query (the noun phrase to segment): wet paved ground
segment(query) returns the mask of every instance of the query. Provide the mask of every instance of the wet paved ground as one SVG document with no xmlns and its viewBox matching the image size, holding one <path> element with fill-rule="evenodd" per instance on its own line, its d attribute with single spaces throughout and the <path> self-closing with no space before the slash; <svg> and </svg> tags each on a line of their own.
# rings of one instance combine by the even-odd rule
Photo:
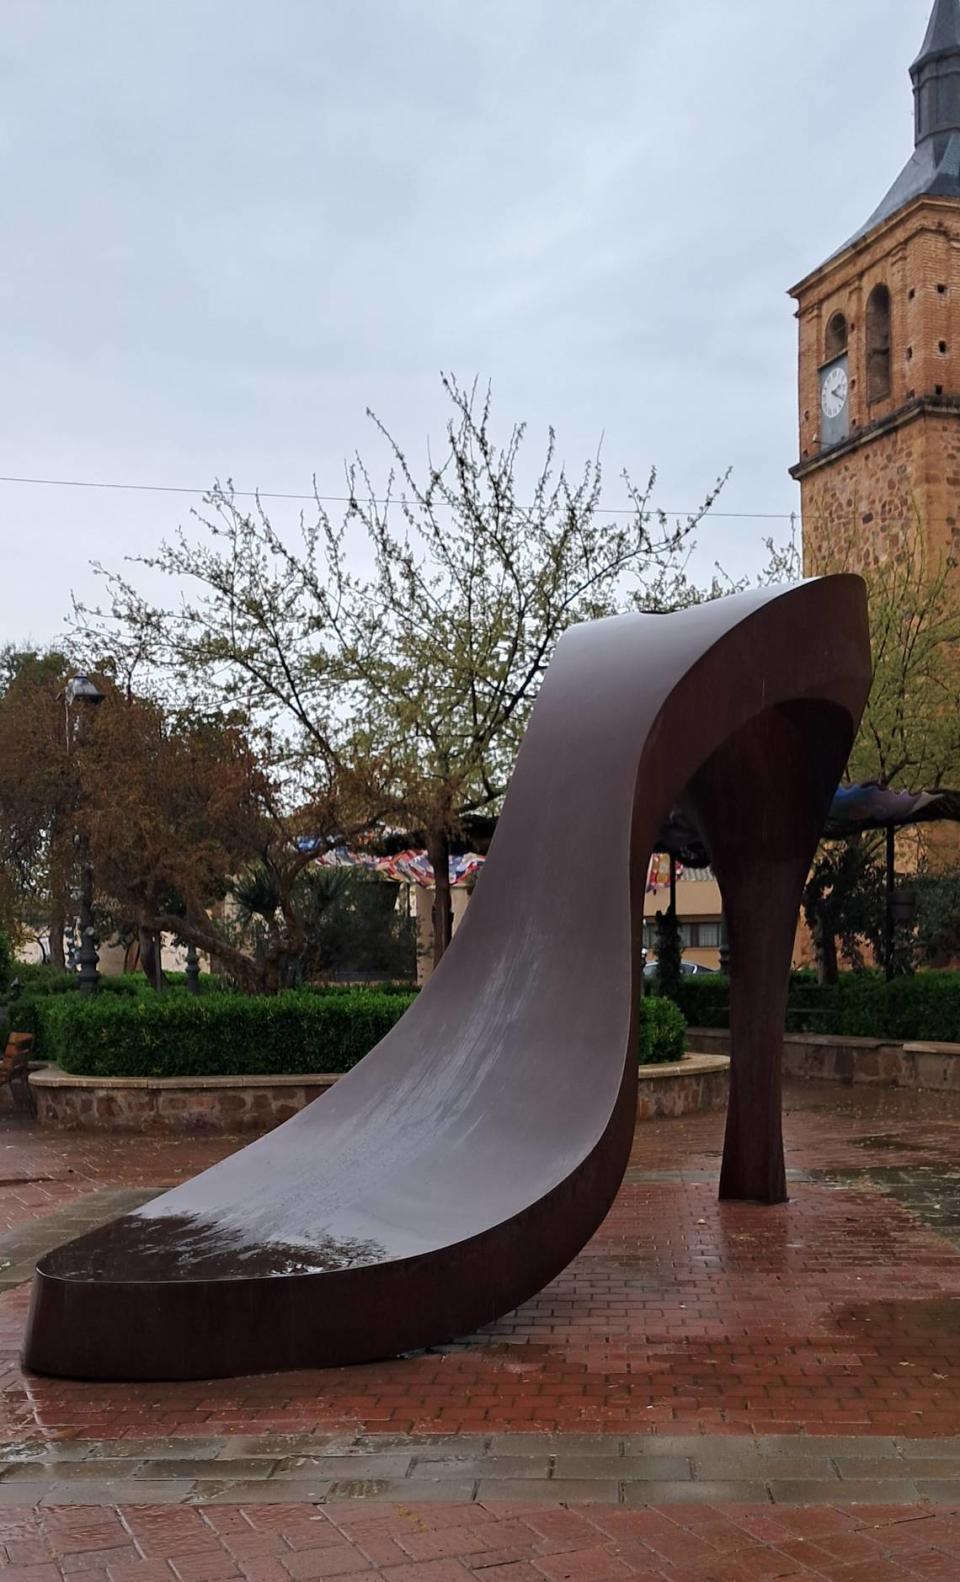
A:
<svg viewBox="0 0 960 1582">
<path fill-rule="evenodd" d="M 905 1578 L 956 1580 L 960 1563 L 960 1523 L 950 1514 L 898 1507 L 792 1509 L 739 1506 L 721 1510 L 708 1506 L 633 1510 L 595 1506 L 547 1508 L 514 1501 L 477 1505 L 379 1507 L 355 1500 L 316 1506 L 97 1509 L 87 1506 L 44 1511 L 0 1512 L 0 1555 L 5 1544 L 9 1568 L 4 1582 L 55 1582 L 81 1574 L 85 1582 L 215 1582 L 300 1582 L 358 1575 L 400 1582 L 610 1582 L 620 1578 L 651 1582 L 807 1582 L 814 1578 L 864 1582 L 901 1582 Z"/>
<path fill-rule="evenodd" d="M 618 1575 L 703 1582 L 782 1577 L 960 1577 L 960 1101 L 947 1097 L 796 1084 L 787 1097 L 791 1205 L 771 1210 L 716 1203 L 722 1116 L 641 1126 L 630 1171 L 612 1214 L 585 1252 L 546 1292 L 491 1329 L 442 1349 L 363 1368 L 178 1385 L 91 1385 L 24 1377 L 17 1366 L 31 1258 L 51 1244 L 202 1168 L 237 1143 L 55 1136 L 0 1113 L 0 1566 L 9 1582 L 50 1582 L 83 1569 L 91 1582 L 287 1581 L 373 1570 L 450 1582 L 497 1570 L 506 1582 L 601 1582 Z"/>
</svg>

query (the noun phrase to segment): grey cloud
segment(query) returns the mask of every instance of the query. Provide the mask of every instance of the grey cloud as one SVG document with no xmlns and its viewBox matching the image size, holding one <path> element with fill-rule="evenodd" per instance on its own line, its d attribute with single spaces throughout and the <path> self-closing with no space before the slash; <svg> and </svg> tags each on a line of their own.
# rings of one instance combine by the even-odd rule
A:
<svg viewBox="0 0 960 1582">
<path fill-rule="evenodd" d="M 867 218 L 910 147 L 909 64 L 923 36 L 929 0 L 808 0 L 802 8 L 755 0 L 588 0 L 6 0 L 0 45 L 2 197 L 0 472 L 200 484 L 231 473 L 243 487 L 341 489 L 343 455 L 372 447 L 363 409 L 372 403 L 418 455 L 444 420 L 437 369 L 493 378 L 503 420 L 526 416 L 536 437 L 552 422 L 572 463 L 604 441 L 613 502 L 621 464 L 640 476 L 657 461 L 664 505 L 690 507 L 728 463 L 735 468 L 725 510 L 790 512 L 797 498 L 786 472 L 795 450 L 795 330 L 784 290 Z M 0 487 L 5 582 L 3 636 L 43 638 L 55 630 L 71 587 L 88 587 L 87 554 L 110 561 L 176 527 L 188 508 L 174 498 Z M 758 559 L 758 525 L 718 521 L 703 551 L 737 569 Z"/>
</svg>

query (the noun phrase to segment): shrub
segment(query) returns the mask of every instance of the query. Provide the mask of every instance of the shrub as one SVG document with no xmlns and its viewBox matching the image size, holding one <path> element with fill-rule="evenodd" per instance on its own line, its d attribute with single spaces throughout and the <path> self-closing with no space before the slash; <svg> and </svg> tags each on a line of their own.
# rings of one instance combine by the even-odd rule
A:
<svg viewBox="0 0 960 1582">
<path fill-rule="evenodd" d="M 375 1045 L 400 1018 L 413 998 L 361 990 L 325 995 L 299 990 L 257 999 L 227 992 L 196 997 L 179 994 L 138 996 L 52 996 L 32 1001 L 38 1036 L 37 1053 L 75 1075 L 158 1077 L 217 1075 L 298 1074 L 347 1071 Z"/>
<path fill-rule="evenodd" d="M 722 974 L 682 975 L 673 998 L 679 1007 L 688 1026 L 707 1028 L 724 1028 L 729 1026 L 729 979 Z"/>
<path fill-rule="evenodd" d="M 679 1062 L 684 1057 L 686 1045 L 686 1024 L 682 1012 L 672 1000 L 665 997 L 648 995 L 641 1000 L 639 1015 L 639 1064 L 644 1065 Z"/>
<path fill-rule="evenodd" d="M 840 1031 L 850 1036 L 879 1037 L 900 1041 L 960 1042 L 960 973 L 948 971 L 927 971 L 898 978 L 888 984 L 877 974 L 853 976 L 842 981 L 840 987 Z"/>
<path fill-rule="evenodd" d="M 18 963 L 14 974 L 24 992 L 31 995 L 60 993 L 67 992 L 76 986 L 76 975 L 56 968 L 48 963 Z"/>
<path fill-rule="evenodd" d="M 78 972 L 61 970 L 48 963 L 17 963 L 14 974 L 20 985 L 23 994 L 34 997 L 66 994 L 76 992 L 79 986 Z M 144 990 L 151 993 L 150 986 L 141 973 L 101 976 L 100 988 L 104 993 L 133 996 Z"/>
<path fill-rule="evenodd" d="M 786 1021 L 787 1031 L 798 1033 L 830 1033 L 839 1031 L 839 985 L 820 984 L 814 975 L 804 973 L 793 975 L 789 988 Z"/>
</svg>

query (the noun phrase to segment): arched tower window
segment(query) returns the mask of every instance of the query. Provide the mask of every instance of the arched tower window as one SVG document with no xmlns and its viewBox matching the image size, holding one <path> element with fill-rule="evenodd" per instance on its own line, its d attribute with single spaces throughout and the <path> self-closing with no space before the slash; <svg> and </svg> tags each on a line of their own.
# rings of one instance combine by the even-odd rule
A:
<svg viewBox="0 0 960 1582">
<path fill-rule="evenodd" d="M 867 393 L 870 404 L 887 399 L 891 393 L 891 298 L 889 288 L 880 283 L 871 293 L 867 303 L 866 320 Z"/>
<path fill-rule="evenodd" d="M 848 326 L 846 316 L 841 312 L 837 312 L 831 318 L 827 327 L 825 342 L 825 361 L 830 361 L 844 353 L 848 346 Z"/>
</svg>

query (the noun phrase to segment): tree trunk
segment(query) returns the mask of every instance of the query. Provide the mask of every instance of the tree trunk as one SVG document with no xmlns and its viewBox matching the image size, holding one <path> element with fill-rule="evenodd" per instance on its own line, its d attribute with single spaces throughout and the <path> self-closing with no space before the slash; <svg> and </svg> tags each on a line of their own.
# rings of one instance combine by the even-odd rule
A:
<svg viewBox="0 0 960 1582">
<path fill-rule="evenodd" d="M 264 962 L 256 960 L 220 938 L 210 919 L 204 916 L 199 922 L 162 912 L 151 918 L 150 925 L 156 931 L 174 934 L 185 943 L 194 943 L 198 949 L 209 956 L 211 964 L 234 978 L 240 991 L 253 996 L 271 992 L 267 982 L 268 974 Z"/>
<path fill-rule="evenodd" d="M 449 873 L 450 843 L 446 830 L 427 831 L 427 850 L 434 874 L 434 899 L 432 913 L 434 966 L 438 965 L 452 937 L 453 912 Z"/>
<path fill-rule="evenodd" d="M 838 981 L 838 962 L 836 938 L 832 928 L 827 920 L 819 914 L 813 933 L 816 956 L 818 983 L 825 985 L 835 985 Z"/>
<path fill-rule="evenodd" d="M 164 987 L 159 946 L 160 934 L 140 924 L 138 928 L 140 965 L 148 982 L 156 989 L 160 990 Z"/>
<path fill-rule="evenodd" d="M 51 965 L 60 971 L 66 971 L 66 962 L 64 948 L 64 934 L 66 919 L 66 908 L 61 898 L 55 896 L 51 901 L 49 920 L 49 955 Z"/>
</svg>

